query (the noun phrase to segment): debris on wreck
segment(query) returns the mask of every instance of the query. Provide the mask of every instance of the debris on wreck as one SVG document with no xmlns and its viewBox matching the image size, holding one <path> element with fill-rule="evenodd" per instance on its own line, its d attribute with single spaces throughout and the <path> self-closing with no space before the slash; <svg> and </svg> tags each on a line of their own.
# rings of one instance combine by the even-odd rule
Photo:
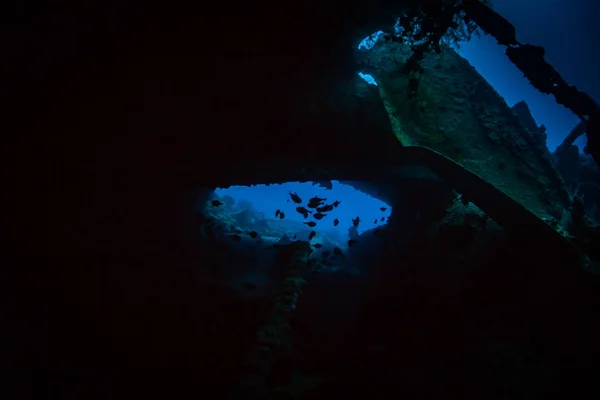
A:
<svg viewBox="0 0 600 400">
<path fill-rule="evenodd" d="M 564 218 L 572 210 L 572 198 L 545 144 L 543 128 L 531 128 L 522 117 L 522 107 L 512 110 L 489 84 L 452 49 L 446 48 L 436 54 L 432 52 L 425 52 L 419 56 L 419 68 L 426 73 L 420 75 L 418 90 L 411 95 L 410 77 L 402 73 L 392 73 L 408 62 L 412 50 L 399 42 L 379 40 L 365 56 L 372 59 L 370 72 L 375 76 L 391 119 L 395 134 L 403 146 L 421 146 L 434 150 L 485 180 L 535 215 L 541 221 L 553 221 L 551 225 L 559 235 L 569 240 L 583 253 L 593 254 L 588 244 L 590 240 L 577 240 L 572 231 L 577 229 Z M 458 182 L 455 172 L 443 170 L 439 165 L 427 164 L 431 169 L 444 176 L 454 184 Z M 465 206 L 474 201 L 478 206 L 482 196 L 476 201 L 471 190 L 463 190 L 461 198 Z M 494 216 L 505 222 L 512 218 L 514 223 L 518 218 L 506 211 L 503 216 Z M 578 235 L 594 233 L 593 229 L 578 229 Z M 387 64 L 378 69 L 377 64 L 382 60 Z M 516 211 L 526 219 L 531 219 L 527 214 Z M 545 229 L 535 222 L 540 230 Z M 590 265 L 585 260 L 582 265 Z"/>
<path fill-rule="evenodd" d="M 589 156 L 580 153 L 578 148 L 574 143 L 574 137 L 581 134 L 585 131 L 585 124 L 579 123 L 567 136 L 563 142 L 556 149 L 551 156 L 567 187 L 570 194 L 581 198 L 584 203 L 586 213 L 596 224 L 600 224 L 600 167 Z M 533 120 L 533 130 L 538 129 Z M 525 116 L 526 119 L 533 119 L 529 116 Z"/>
<path fill-rule="evenodd" d="M 438 4 L 425 7 L 416 7 L 407 11 L 412 17 L 401 19 L 398 33 L 379 35 L 368 52 L 361 51 L 362 62 L 376 79 L 389 112 L 396 135 L 403 145 L 416 145 L 428 147 L 446 156 L 479 175 L 521 203 L 540 218 L 559 218 L 570 206 L 570 199 L 560 177 L 549 158 L 547 148 L 533 135 L 529 133 L 517 116 L 491 87 L 467 62 L 448 46 L 436 46 L 442 36 L 452 40 L 467 39 L 478 27 L 475 22 L 498 38 L 503 37 L 502 43 L 518 45 L 514 36 L 514 28 L 485 5 L 465 2 L 464 6 L 457 3 L 447 7 Z M 418 72 L 418 91 L 411 86 L 412 72 L 407 74 L 406 69 Z M 462 12 L 472 15 L 472 19 L 445 19 L 441 16 L 460 16 Z M 486 25 L 487 18 L 498 18 L 498 25 Z M 405 40 L 417 42 L 417 46 L 408 46 Z M 443 22 L 433 25 L 429 23 L 432 19 Z M 506 33 L 513 33 L 501 35 L 499 29 Z M 394 40 L 399 36 L 404 40 Z"/>
</svg>

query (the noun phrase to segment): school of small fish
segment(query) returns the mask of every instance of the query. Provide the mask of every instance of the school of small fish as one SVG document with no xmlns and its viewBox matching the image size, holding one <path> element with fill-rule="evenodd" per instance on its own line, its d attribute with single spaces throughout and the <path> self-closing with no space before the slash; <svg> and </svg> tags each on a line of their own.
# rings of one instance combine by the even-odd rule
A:
<svg viewBox="0 0 600 400">
<path fill-rule="evenodd" d="M 315 220 L 320 221 L 327 216 L 328 212 L 332 211 L 342 203 L 336 200 L 330 204 L 326 204 L 327 199 L 316 196 L 309 199 L 305 206 L 302 206 L 303 201 L 301 197 L 296 193 L 289 192 L 289 196 L 292 202 L 299 205 L 295 210 L 307 220 L 310 214 Z M 333 253 L 333 257 L 345 256 L 340 248 L 334 247 L 332 251 L 328 250 L 321 251 L 321 263 L 324 265 L 332 266 L 329 256 Z M 238 229 L 234 229 L 232 234 L 227 235 L 232 240 L 238 242 L 242 239 L 241 235 L 242 231 Z M 286 215 L 279 208 L 275 212 L 275 218 L 284 219 Z M 244 232 L 252 239 L 260 238 L 258 233 L 254 231 Z M 360 217 L 352 218 L 352 225 L 357 228 L 360 222 Z M 313 240 L 317 234 L 315 230 L 311 230 L 308 237 L 309 242 Z M 310 228 L 316 227 L 317 221 L 302 222 Z M 218 207 L 225 204 L 218 200 L 211 201 L 213 207 Z M 349 248 L 358 242 L 351 238 L 347 243 Z M 316 249 L 320 249 L 324 246 L 320 243 L 310 245 Z M 374 219 L 374 224 L 385 221 L 384 217 Z M 333 226 L 338 226 L 339 221 L 337 218 L 333 220 Z M 380 211 L 386 211 L 387 207 L 380 207 Z"/>
</svg>

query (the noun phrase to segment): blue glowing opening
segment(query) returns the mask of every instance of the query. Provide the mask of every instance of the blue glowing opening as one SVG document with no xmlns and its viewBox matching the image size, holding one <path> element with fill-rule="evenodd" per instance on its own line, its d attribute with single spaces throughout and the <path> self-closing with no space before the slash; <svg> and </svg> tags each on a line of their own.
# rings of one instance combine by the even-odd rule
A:
<svg viewBox="0 0 600 400">
<path fill-rule="evenodd" d="M 259 235 L 282 236 L 287 235 L 290 239 L 305 240 L 310 231 L 317 233 L 310 240 L 312 244 L 323 242 L 323 246 L 333 246 L 346 247 L 349 240 L 368 230 L 385 225 L 391 212 L 391 206 L 381 201 L 338 181 L 324 181 L 326 182 L 304 183 L 292 182 L 281 184 L 245 186 L 234 186 L 215 190 L 215 199 L 222 203 L 218 208 L 220 213 L 238 225 L 239 229 L 256 231 Z M 316 197 L 326 199 L 319 206 L 327 208 L 321 212 L 315 207 L 311 207 L 310 200 Z M 307 212 L 297 211 L 302 206 Z M 353 226 L 359 217 L 358 227 Z M 243 214 L 243 219 L 238 218 Z"/>
<path fill-rule="evenodd" d="M 377 84 L 375 80 L 370 74 L 366 74 L 361 72 L 358 72 L 359 76 L 363 79 L 369 84 L 371 84 L 377 86 Z"/>
</svg>

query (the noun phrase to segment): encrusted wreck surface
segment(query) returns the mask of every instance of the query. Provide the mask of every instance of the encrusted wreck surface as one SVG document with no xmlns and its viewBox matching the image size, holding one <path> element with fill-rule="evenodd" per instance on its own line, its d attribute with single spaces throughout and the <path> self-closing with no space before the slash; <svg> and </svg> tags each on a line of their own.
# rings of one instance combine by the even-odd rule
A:
<svg viewBox="0 0 600 400">
<path fill-rule="evenodd" d="M 420 75 L 417 96 L 409 97 L 409 77 L 401 72 L 406 58 L 405 50 L 396 43 L 379 43 L 367 55 L 389 112 L 395 134 L 404 145 L 411 146 L 416 145 L 428 147 L 454 160 L 494 185 L 526 207 L 540 218 L 553 217 L 560 220 L 564 212 L 570 205 L 570 198 L 559 175 L 551 163 L 545 145 L 538 140 L 537 132 L 530 132 L 495 90 L 467 61 L 451 49 L 444 49 L 440 55 L 428 54 L 422 62 L 423 71 Z"/>
<path fill-rule="evenodd" d="M 351 43 L 374 30 L 391 15 L 383 6 L 400 2 L 385 0 L 350 7 L 344 2 L 305 1 L 293 9 L 271 0 L 239 4 L 219 3 L 220 10 L 185 12 L 162 4 L 155 9 L 128 7 L 122 2 L 109 9 L 110 2 L 56 12 L 49 20 L 36 18 L 45 27 L 28 33 L 26 24 L 13 24 L 17 49 L 45 49 L 17 66 L 24 75 L 11 86 L 19 95 L 11 104 L 26 105 L 19 123 L 50 136 L 51 161 L 35 172 L 48 179 L 47 215 L 30 222 L 30 214 L 40 208 L 40 193 L 29 193 L 26 217 L 6 230 L 27 238 L 27 251 L 18 255 L 32 281 L 27 287 L 41 304 L 19 315 L 31 316 L 27 355 L 16 360 L 15 366 L 37 354 L 33 378 L 40 388 L 63 397 L 91 398 L 130 397 L 189 397 L 221 392 L 237 378 L 241 361 L 270 304 L 243 302 L 208 282 L 194 280 L 194 271 L 229 263 L 228 250 L 201 237 L 192 210 L 199 197 L 210 194 L 204 187 L 319 179 L 363 179 L 376 183 L 381 172 L 367 168 L 397 143 L 376 87 L 358 86 Z M 573 378 L 562 378 L 563 394 L 582 383 L 594 384 L 590 346 L 598 343 L 589 292 L 574 271 L 548 272 L 547 265 L 561 265 L 543 240 L 519 241 L 499 250 L 492 266 L 473 260 L 482 269 L 452 287 L 472 289 L 461 300 L 443 290 L 443 281 L 428 273 L 416 285 L 405 279 L 381 279 L 391 295 L 402 294 L 403 299 L 377 298 L 381 285 L 372 286 L 373 304 L 361 324 L 364 333 L 348 347 L 359 352 L 339 352 L 329 359 L 343 364 L 353 361 L 374 372 L 366 380 L 351 374 L 343 384 L 354 397 L 363 382 L 364 397 L 378 397 L 375 388 L 407 389 L 403 396 L 421 397 L 430 389 L 433 399 L 473 388 L 473 381 L 484 382 L 475 398 L 494 398 L 489 382 L 479 380 L 480 358 L 467 359 L 482 331 L 493 344 L 531 332 L 541 353 L 572 361 Z M 430 256 L 450 273 L 446 251 L 457 250 L 435 245 L 416 240 L 402 259 L 420 267 Z M 386 333 L 395 351 L 375 369 L 363 362 L 364 336 L 377 340 Z M 33 228 L 47 220 L 46 244 L 38 245 Z M 351 330 L 337 327 L 331 342 L 319 341 L 329 345 L 341 342 Z M 383 382 L 378 374 L 389 366 L 401 371 Z M 450 231 L 451 238 L 468 238 L 475 228 Z M 484 375 L 500 386 L 511 379 L 496 379 L 496 368 Z M 470 141 L 469 131 L 455 131 L 452 139 Z M 353 289 L 339 299 L 345 304 L 357 297 Z M 48 260 L 28 262 L 32 253 L 47 255 Z M 431 365 L 438 365 L 436 379 L 431 380 Z M 22 180 L 18 192 L 34 183 Z M 502 355 L 489 357 L 491 368 Z M 497 157 L 497 147 L 490 145 L 490 155 Z M 590 377 L 578 379 L 583 371 L 590 371 Z M 563 336 L 557 324 L 569 327 Z M 44 266 L 32 274 L 31 265 Z M 399 270 L 394 258 L 390 270 Z M 398 251 L 398 240 L 389 240 Z M 329 346 L 321 354 L 331 355 Z"/>
</svg>

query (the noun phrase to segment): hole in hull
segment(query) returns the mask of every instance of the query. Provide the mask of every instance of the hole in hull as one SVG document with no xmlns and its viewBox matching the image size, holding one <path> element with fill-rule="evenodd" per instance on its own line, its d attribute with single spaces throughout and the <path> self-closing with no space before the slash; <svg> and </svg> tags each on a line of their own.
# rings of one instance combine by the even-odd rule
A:
<svg viewBox="0 0 600 400">
<path fill-rule="evenodd" d="M 385 203 L 338 181 L 322 183 L 307 183 L 291 182 L 273 185 L 235 186 L 215 190 L 215 199 L 223 203 L 223 212 L 229 211 L 238 217 L 236 221 L 240 229 L 255 231 L 262 235 L 269 234 L 278 239 L 286 235 L 289 239 L 307 240 L 311 230 L 317 234 L 310 240 L 312 245 L 320 243 L 324 247 L 326 243 L 339 247 L 346 247 L 348 240 L 356 237 L 366 231 L 386 224 L 392 208 Z M 309 202 L 315 198 L 324 199 L 317 208 Z M 354 222 L 358 216 L 358 226 L 354 227 Z M 298 195 L 294 199 L 289 193 Z M 319 212 L 324 207 L 324 211 Z"/>
<path fill-rule="evenodd" d="M 290 182 L 284 184 L 240 186 L 216 189 L 211 198 L 199 204 L 203 217 L 200 233 L 214 258 L 208 261 L 215 269 L 202 272 L 203 277 L 221 285 L 225 285 L 244 295 L 261 297 L 272 295 L 282 277 L 277 267 L 280 250 L 296 243 L 306 245 L 309 249 L 307 261 L 313 272 L 338 272 L 362 275 L 368 258 L 379 250 L 380 233 L 387 224 L 387 220 L 391 213 L 391 207 L 386 203 L 348 185 L 334 180 L 308 183 Z"/>
</svg>

